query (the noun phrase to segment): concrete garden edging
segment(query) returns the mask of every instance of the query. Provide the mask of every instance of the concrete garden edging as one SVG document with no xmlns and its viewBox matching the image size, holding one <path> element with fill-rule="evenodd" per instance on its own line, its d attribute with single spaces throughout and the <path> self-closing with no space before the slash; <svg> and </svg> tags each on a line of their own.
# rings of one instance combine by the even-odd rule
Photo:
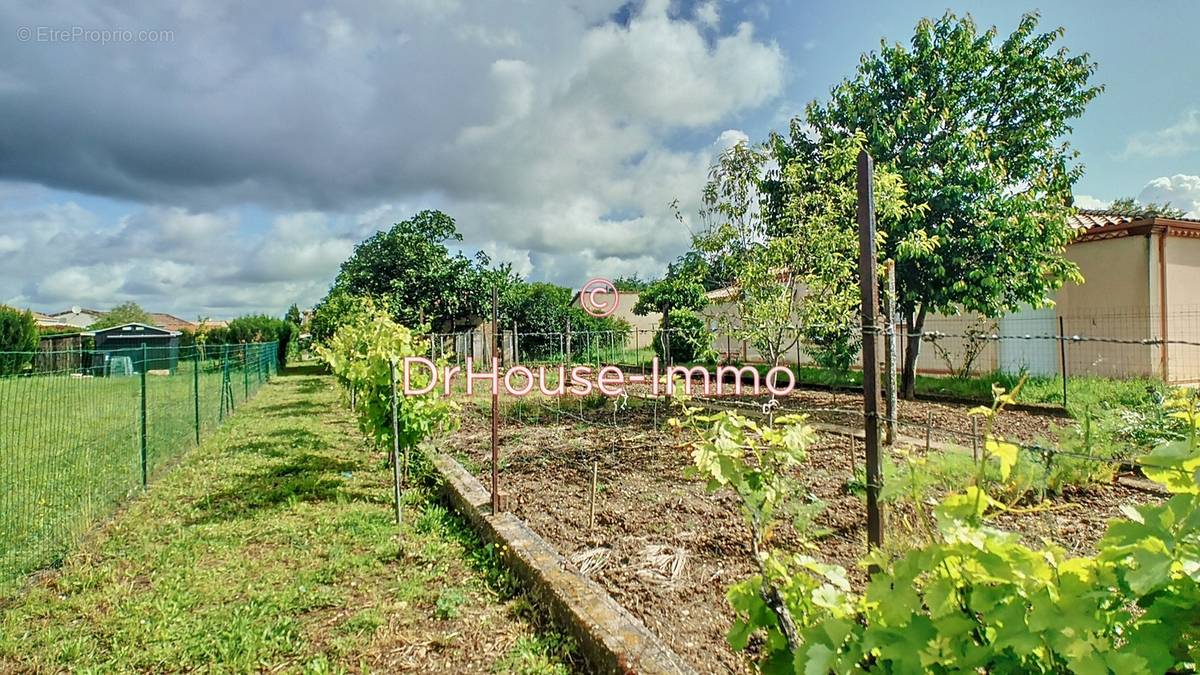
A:
<svg viewBox="0 0 1200 675">
<path fill-rule="evenodd" d="M 463 515 L 482 539 L 499 547 L 502 559 L 525 584 L 539 607 L 548 612 L 555 625 L 573 637 L 590 669 L 599 673 L 632 673 L 693 675 L 695 671 L 633 615 L 619 604 L 597 583 L 579 573 L 557 550 L 511 513 L 492 514 L 490 492 L 451 456 L 435 451 L 430 453 L 432 463 L 442 480 L 441 487 L 445 497 Z"/>
</svg>

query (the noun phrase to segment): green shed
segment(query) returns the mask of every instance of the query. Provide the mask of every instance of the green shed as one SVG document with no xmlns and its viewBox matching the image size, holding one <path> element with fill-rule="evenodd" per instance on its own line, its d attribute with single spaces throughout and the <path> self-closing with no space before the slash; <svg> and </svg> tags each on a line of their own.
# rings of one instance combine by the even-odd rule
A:
<svg viewBox="0 0 1200 675">
<path fill-rule="evenodd" d="M 94 374 L 103 375 L 133 374 L 153 370 L 166 370 L 174 373 L 178 364 L 179 340 L 181 333 L 139 323 L 130 323 L 85 333 L 94 337 L 95 356 L 93 366 Z"/>
</svg>

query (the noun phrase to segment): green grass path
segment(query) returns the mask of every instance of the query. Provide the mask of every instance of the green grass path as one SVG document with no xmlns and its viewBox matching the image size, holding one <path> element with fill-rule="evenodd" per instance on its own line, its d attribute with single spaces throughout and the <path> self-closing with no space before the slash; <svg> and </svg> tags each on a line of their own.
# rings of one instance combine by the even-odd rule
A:
<svg viewBox="0 0 1200 675">
<path fill-rule="evenodd" d="M 298 370 L 279 376 L 203 444 L 67 558 L 60 570 L 44 573 L 0 600 L 0 671 L 262 671 L 567 672 L 572 648 L 555 634 L 538 630 L 531 620 L 534 613 L 489 549 L 481 547 L 458 519 L 417 489 L 408 494 L 406 526 L 398 530 L 391 517 L 389 472 L 380 453 L 370 450 L 339 403 L 330 378 Z"/>
</svg>

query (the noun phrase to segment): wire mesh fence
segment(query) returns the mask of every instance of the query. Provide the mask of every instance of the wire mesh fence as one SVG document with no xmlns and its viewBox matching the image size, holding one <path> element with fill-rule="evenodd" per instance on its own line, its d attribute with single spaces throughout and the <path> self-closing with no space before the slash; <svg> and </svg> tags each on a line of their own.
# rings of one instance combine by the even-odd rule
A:
<svg viewBox="0 0 1200 675">
<path fill-rule="evenodd" d="M 86 531 L 113 512 L 126 498 L 147 486 L 160 470 L 214 429 L 277 372 L 277 343 L 179 346 L 140 346 L 116 349 L 26 353 L 0 352 L 0 364 L 10 364 L 20 374 L 0 376 L 0 586 L 31 571 L 58 563 Z"/>
<path fill-rule="evenodd" d="M 1151 419 L 1130 421 L 1147 428 L 1124 431 L 1111 428 L 1125 411 L 1107 409 L 1121 403 L 1102 399 L 1105 391 L 1131 392 L 1147 399 L 1162 395 L 1166 386 L 1187 384 L 1191 372 L 1200 368 L 1200 340 L 1188 329 L 1196 313 L 1180 310 L 1163 320 L 1158 315 L 1113 312 L 1082 317 L 1018 317 L 976 326 L 967 317 L 953 322 L 929 321 L 923 330 L 910 332 L 897 325 L 897 369 L 911 340 L 921 345 L 923 361 L 917 362 L 926 387 L 947 385 L 923 401 L 901 401 L 894 415 L 878 418 L 903 440 L 896 445 L 932 453 L 977 459 L 984 451 L 986 431 L 981 418 L 970 414 L 971 407 L 991 402 L 993 382 L 1009 387 L 1027 377 L 1026 392 L 1036 388 L 1038 406 L 1003 413 L 996 433 L 1019 448 L 1033 493 L 1046 494 L 1074 481 L 1102 481 L 1149 447 L 1138 432 L 1164 439 L 1170 430 Z M 768 362 L 713 322 L 708 362 L 674 361 L 661 343 L 683 337 L 680 329 L 632 328 L 626 331 L 572 332 L 501 331 L 494 343 L 489 332 L 432 335 L 429 356 L 463 367 L 471 356 L 474 370 L 487 369 L 493 355 L 502 360 L 503 368 L 547 366 L 549 383 L 569 376 L 572 366 L 589 365 L 592 380 L 603 366 L 620 366 L 624 372 L 628 398 L 604 402 L 595 393 L 540 394 L 541 382 L 532 386 L 532 395 L 500 394 L 500 427 L 583 425 L 598 429 L 612 452 L 638 426 L 655 429 L 675 413 L 663 391 L 652 392 L 650 377 L 657 357 L 658 374 L 690 378 L 695 401 L 763 415 L 801 413 L 825 427 L 825 432 L 858 438 L 857 453 L 861 454 L 865 418 L 860 381 L 854 378 L 861 367 L 861 350 L 840 374 L 817 366 L 811 354 L 821 347 L 798 338 L 779 351 L 778 363 L 793 374 L 796 390 L 816 385 L 823 395 L 800 394 L 775 398 L 765 386 Z M 603 447 L 586 454 L 570 453 L 583 473 L 606 470 Z M 759 377 L 758 394 L 740 394 L 730 381 Z M 1087 394 L 1062 410 L 1068 385 Z M 1105 433 L 1083 431 L 1105 414 Z M 802 326 L 784 327 L 800 337 L 805 333 Z M 568 455 L 557 453 L 552 461 L 567 461 Z M 938 368 L 938 361 L 954 363 L 956 367 Z M 1170 326 L 1167 338 L 1156 327 Z M 1162 353 L 1170 350 L 1165 370 Z M 692 367 L 702 365 L 708 377 Z"/>
</svg>

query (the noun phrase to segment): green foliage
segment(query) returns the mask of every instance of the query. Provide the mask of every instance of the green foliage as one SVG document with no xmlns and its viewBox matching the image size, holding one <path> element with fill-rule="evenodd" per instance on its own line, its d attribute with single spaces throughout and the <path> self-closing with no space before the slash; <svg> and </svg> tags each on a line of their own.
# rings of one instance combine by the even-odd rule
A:
<svg viewBox="0 0 1200 675">
<path fill-rule="evenodd" d="M 1115 212 L 1140 216 L 1156 216 L 1170 218 L 1179 218 L 1185 215 L 1185 210 L 1172 207 L 1167 201 L 1161 204 L 1152 202 L 1143 204 L 1132 197 L 1125 197 L 1113 200 L 1108 209 Z"/>
<path fill-rule="evenodd" d="M 204 344 L 208 345 L 277 342 L 277 362 L 280 367 L 286 365 L 291 346 L 299 331 L 298 327 L 291 322 L 266 315 L 248 315 L 232 319 L 227 326 L 203 330 Z M 198 339 L 193 335 L 193 341 Z"/>
<path fill-rule="evenodd" d="M 98 330 L 130 323 L 138 323 L 146 325 L 153 325 L 150 316 L 137 303 L 130 301 L 116 306 L 95 322 L 89 326 L 89 330 Z"/>
<path fill-rule="evenodd" d="M 370 308 L 352 316 L 318 352 L 339 380 L 351 393 L 360 427 L 363 432 L 383 447 L 390 448 L 392 439 L 392 364 L 395 364 L 398 386 L 403 387 L 403 365 L 405 357 L 423 357 L 429 354 L 428 343 L 406 327 L 396 323 L 383 311 Z M 436 389 L 424 395 L 405 395 L 401 392 L 397 397 L 398 440 L 401 448 L 413 448 L 436 432 L 452 428 L 457 405 L 442 396 Z M 430 375 L 425 367 L 415 367 L 411 370 L 410 385 L 418 390 L 428 384 Z"/>
<path fill-rule="evenodd" d="M 654 312 L 661 314 L 665 319 L 673 309 L 694 310 L 703 309 L 707 302 L 706 292 L 699 269 L 672 264 L 669 268 L 667 276 L 660 280 L 649 284 L 640 294 L 637 302 L 632 310 L 635 315 L 644 316 Z"/>
<path fill-rule="evenodd" d="M 343 263 L 330 292 L 320 305 L 325 305 L 339 294 L 370 298 L 394 320 L 404 325 L 430 325 L 439 330 L 451 330 L 456 322 L 474 316 L 481 316 L 486 302 L 490 305 L 491 275 L 486 274 L 486 256 L 473 261 L 458 253 L 452 255 L 446 245 L 463 241 L 451 217 L 439 211 L 425 210 L 384 232 L 379 232 L 357 245 L 352 256 Z M 318 337 L 325 338 L 331 323 L 323 323 Z M 333 323 L 345 315 L 344 311 L 333 312 Z M 345 310 L 343 299 L 336 301 L 340 309 Z M 499 276 L 510 277 L 505 270 Z"/>
<path fill-rule="evenodd" d="M 922 19 L 909 45 L 882 43 L 879 51 L 863 55 L 855 76 L 834 87 L 827 102 L 809 104 L 806 123 L 826 143 L 863 131 L 873 158 L 895 170 L 903 180 L 909 202 L 927 207 L 885 226 L 881 258 L 896 260 L 899 308 L 907 317 L 913 332 L 919 332 L 928 313 L 954 314 L 966 310 L 994 318 L 1025 303 L 1044 307 L 1050 293 L 1067 281 L 1079 281 L 1077 267 L 1062 255 L 1074 235 L 1066 220 L 1073 211 L 1071 189 L 1083 170 L 1072 163 L 1077 154 L 1065 140 L 1073 122 L 1102 89 L 1088 83 L 1096 67 L 1087 54 L 1074 55 L 1054 47 L 1064 30 L 1037 33 L 1038 15 L 1025 15 L 1014 33 L 998 41 L 995 27 L 981 32 L 972 19 L 948 13 L 936 20 Z M 905 364 L 905 384 L 912 382 L 918 341 Z M 800 125 L 793 124 L 793 144 Z"/>
<path fill-rule="evenodd" d="M 293 303 L 286 312 L 284 319 L 289 322 L 295 325 L 299 328 L 302 321 L 301 313 L 297 304 Z"/>
<path fill-rule="evenodd" d="M 703 316 L 687 309 L 673 309 L 670 313 L 669 329 L 659 329 L 655 334 L 653 348 L 655 353 L 662 362 L 684 363 L 699 362 L 715 362 L 717 354 L 712 347 L 712 334 Z"/>
<path fill-rule="evenodd" d="M 345 290 L 335 286 L 315 307 L 310 330 L 314 340 L 321 343 L 328 341 L 337 331 L 340 327 L 349 321 L 351 317 L 364 310 L 367 299 L 361 296 L 356 296 Z"/>
<path fill-rule="evenodd" d="M 823 142 L 810 139 L 794 123 L 791 143 L 774 134 L 763 148 L 738 144 L 722 153 L 704 190 L 706 231 L 694 238 L 693 246 L 715 264 L 731 271 L 736 289 L 736 316 L 725 319 L 725 329 L 736 338 L 748 341 L 773 364 L 802 340 L 817 362 L 836 368 L 848 368 L 858 348 L 858 242 L 856 228 L 856 161 L 867 140 L 863 134 Z M 887 223 L 924 210 L 906 205 L 904 185 L 899 176 L 881 164 L 875 174 L 877 217 L 883 230 Z M 773 161 L 779 169 L 766 170 Z"/>
<path fill-rule="evenodd" d="M 8 375 L 24 371 L 32 361 L 32 353 L 38 349 L 39 335 L 35 319 L 29 310 L 22 311 L 11 307 L 0 305 L 0 375 Z M 25 352 L 23 353 L 3 353 L 5 352 Z"/>
<path fill-rule="evenodd" d="M 620 292 L 641 292 L 651 285 L 652 281 L 642 279 L 636 274 L 629 276 L 620 276 L 613 279 L 613 286 Z"/>
<path fill-rule="evenodd" d="M 746 649 L 751 636 L 760 635 L 762 647 L 755 665 L 772 672 L 885 672 L 1158 673 L 1191 671 L 1200 658 L 1200 416 L 1194 393 L 1166 402 L 1171 414 L 1188 426 L 1187 439 L 1163 444 L 1140 460 L 1147 476 L 1174 494 L 1162 504 L 1124 507 L 1125 519 L 1112 520 L 1093 557 L 1071 557 L 1053 543 L 1032 549 L 1015 536 L 989 524 L 995 514 L 1016 510 L 987 489 L 985 475 L 994 470 L 999 481 L 1019 481 L 1020 448 L 991 433 L 991 422 L 1000 407 L 1013 401 L 1015 394 L 997 390 L 995 405 L 975 411 L 987 418 L 989 429 L 982 457 L 965 489 L 949 494 L 927 514 L 922 499 L 914 500 L 918 518 L 928 530 L 926 542 L 896 556 L 877 551 L 864 562 L 878 566 L 862 593 L 852 591 L 842 568 L 822 564 L 805 555 L 756 551 L 761 574 L 731 587 L 728 597 L 738 616 L 728 638 L 736 649 Z M 712 430 L 699 429 L 703 439 L 696 447 L 708 449 Z M 907 471 L 914 481 L 925 480 L 915 467 Z M 708 457 L 697 457 L 697 467 L 713 466 Z M 722 427 L 738 424 L 720 419 Z"/>
</svg>

